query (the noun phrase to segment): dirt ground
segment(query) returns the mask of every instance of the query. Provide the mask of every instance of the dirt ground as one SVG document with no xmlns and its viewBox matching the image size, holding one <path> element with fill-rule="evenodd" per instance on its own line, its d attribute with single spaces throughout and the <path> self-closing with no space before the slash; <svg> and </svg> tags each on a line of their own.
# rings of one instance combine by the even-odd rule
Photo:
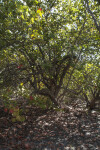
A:
<svg viewBox="0 0 100 150">
<path fill-rule="evenodd" d="M 24 113 L 26 120 L 23 122 L 14 122 L 14 124 L 11 120 L 11 116 L 8 114 L 4 114 L 0 115 L 0 150 L 100 150 L 100 112 L 93 111 L 90 113 L 86 113 L 85 111 L 78 107 L 75 108 L 70 106 L 68 110 L 63 111 L 51 110 L 44 110 L 37 108 L 30 106 L 32 107 L 29 107 L 27 112 Z"/>
</svg>

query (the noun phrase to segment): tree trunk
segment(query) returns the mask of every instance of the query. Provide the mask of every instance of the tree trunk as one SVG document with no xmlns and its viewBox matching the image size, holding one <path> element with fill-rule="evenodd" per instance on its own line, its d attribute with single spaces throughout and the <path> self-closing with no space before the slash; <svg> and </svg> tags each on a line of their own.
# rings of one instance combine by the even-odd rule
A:
<svg viewBox="0 0 100 150">
<path fill-rule="evenodd" d="M 92 99 L 89 106 L 89 110 L 93 110 L 95 107 L 95 101 L 96 103 L 95 99 Z"/>
<path fill-rule="evenodd" d="M 50 95 L 51 96 L 49 96 L 55 107 L 59 107 L 59 105 L 55 97 Z"/>
</svg>

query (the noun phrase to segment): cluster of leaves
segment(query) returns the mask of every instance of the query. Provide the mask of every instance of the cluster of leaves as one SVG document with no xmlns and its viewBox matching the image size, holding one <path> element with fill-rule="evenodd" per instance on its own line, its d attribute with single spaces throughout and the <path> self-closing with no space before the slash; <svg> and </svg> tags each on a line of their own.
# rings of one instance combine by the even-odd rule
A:
<svg viewBox="0 0 100 150">
<path fill-rule="evenodd" d="M 82 95 L 82 93 L 89 97 L 89 102 L 91 97 L 91 92 L 93 93 L 95 85 L 97 87 L 97 91 L 100 91 L 99 78 L 100 78 L 99 61 L 99 48 L 100 40 L 98 24 L 99 18 L 99 9 L 96 2 L 88 0 L 84 1 L 77 1 L 69 0 L 71 1 L 53 0 L 48 1 L 46 0 L 40 2 L 36 0 L 25 0 L 21 1 L 15 0 L 6 0 L 8 1 L 3 0 L 3 3 L 0 4 L 0 44 L 0 82 L 1 96 L 3 91 L 4 90 L 10 88 L 13 90 L 12 97 L 15 95 L 20 95 L 27 99 L 32 94 L 35 100 L 30 99 L 30 103 L 34 103 L 44 108 L 47 107 L 51 107 L 52 105 L 59 106 L 62 102 L 66 93 L 73 92 L 76 96 L 76 93 Z M 96 58 L 96 62 L 94 65 L 92 64 Z M 18 116 L 20 111 L 17 111 Z M 9 99 L 10 95 L 6 98 Z"/>
<path fill-rule="evenodd" d="M 71 79 L 70 85 L 70 92 L 73 92 L 73 94 L 80 98 L 81 99 L 85 100 L 87 104 L 90 108 L 91 109 L 93 109 L 95 107 L 95 103 L 96 101 L 100 101 L 100 67 L 98 65 L 90 63 L 87 63 L 83 65 L 82 68 L 78 67 L 77 68 L 74 72 Z M 74 90 L 72 91 L 71 90 L 72 88 Z"/>
</svg>

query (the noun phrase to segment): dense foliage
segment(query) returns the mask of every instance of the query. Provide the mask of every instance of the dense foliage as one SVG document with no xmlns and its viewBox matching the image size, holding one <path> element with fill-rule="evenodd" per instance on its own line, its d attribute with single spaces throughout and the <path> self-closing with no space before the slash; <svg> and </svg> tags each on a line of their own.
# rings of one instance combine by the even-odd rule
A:
<svg viewBox="0 0 100 150">
<path fill-rule="evenodd" d="M 65 98 L 65 95 L 71 97 L 71 95 L 77 96 L 85 99 L 87 103 L 95 102 L 96 98 L 100 100 L 100 61 L 99 63 L 100 55 L 100 31 L 99 20 L 100 22 L 99 13 L 99 5 L 97 1 L 91 0 L 51 0 L 45 0 L 41 1 L 33 0 L 3 0 L 0 4 L 0 71 L 0 96 L 7 105 L 10 98 L 15 97 L 22 96 L 32 102 L 43 107 L 48 107 L 52 105 L 60 106 Z M 42 95 L 43 97 L 38 96 Z"/>
</svg>

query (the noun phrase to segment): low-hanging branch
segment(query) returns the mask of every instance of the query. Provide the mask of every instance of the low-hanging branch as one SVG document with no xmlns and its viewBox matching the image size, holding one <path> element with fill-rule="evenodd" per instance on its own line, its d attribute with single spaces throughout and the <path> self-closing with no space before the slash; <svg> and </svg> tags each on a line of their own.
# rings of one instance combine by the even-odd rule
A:
<svg viewBox="0 0 100 150">
<path fill-rule="evenodd" d="M 85 0 L 85 6 L 87 10 L 90 14 L 91 15 L 96 27 L 100 34 L 100 26 L 95 17 L 94 16 L 94 15 L 90 9 L 88 0 Z"/>
</svg>

